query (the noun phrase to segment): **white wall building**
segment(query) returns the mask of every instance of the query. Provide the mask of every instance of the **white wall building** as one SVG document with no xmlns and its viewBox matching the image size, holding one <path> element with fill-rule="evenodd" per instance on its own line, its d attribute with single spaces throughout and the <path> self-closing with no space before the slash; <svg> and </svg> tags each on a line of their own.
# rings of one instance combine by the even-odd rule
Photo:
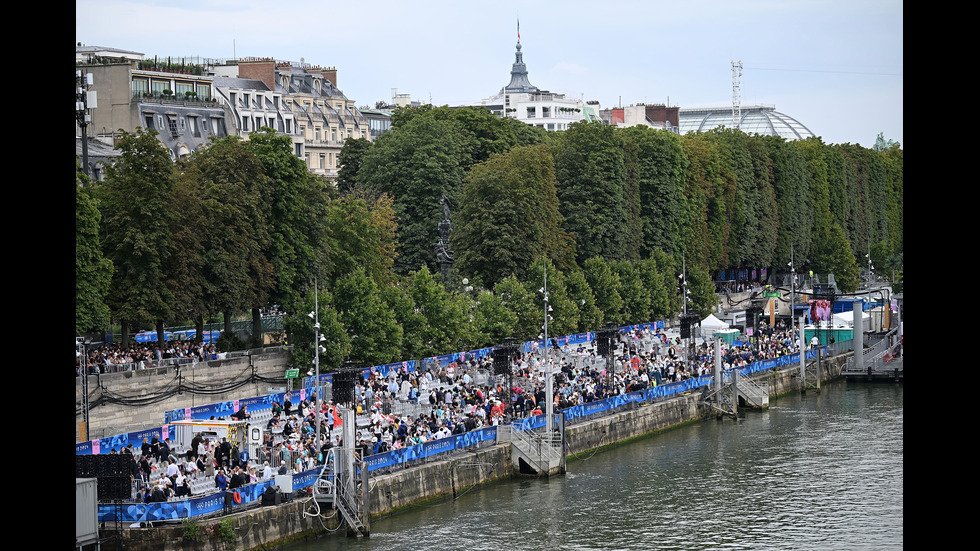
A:
<svg viewBox="0 0 980 551">
<path fill-rule="evenodd" d="M 521 45 L 519 40 L 516 46 L 515 62 L 512 67 L 510 83 L 501 89 L 499 93 L 484 99 L 477 103 L 489 109 L 499 116 L 514 118 L 524 123 L 551 131 L 565 130 L 571 123 L 579 121 L 599 121 L 599 103 L 594 101 L 587 102 L 577 99 L 566 98 L 564 94 L 554 93 L 537 88 L 529 82 L 527 68 L 522 58 Z"/>
</svg>

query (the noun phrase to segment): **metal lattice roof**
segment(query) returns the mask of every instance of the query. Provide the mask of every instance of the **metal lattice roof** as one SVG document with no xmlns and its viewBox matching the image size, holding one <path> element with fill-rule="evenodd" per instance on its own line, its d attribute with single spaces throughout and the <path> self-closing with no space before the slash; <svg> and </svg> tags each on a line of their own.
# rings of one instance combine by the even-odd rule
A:
<svg viewBox="0 0 980 551">
<path fill-rule="evenodd" d="M 807 127 L 792 117 L 776 111 L 774 106 L 742 106 L 739 129 L 748 134 L 754 134 L 778 136 L 790 140 L 803 139 L 815 136 Z M 679 127 L 681 133 L 705 131 L 720 127 L 733 128 L 733 116 L 731 107 L 721 108 L 679 108 Z"/>
</svg>

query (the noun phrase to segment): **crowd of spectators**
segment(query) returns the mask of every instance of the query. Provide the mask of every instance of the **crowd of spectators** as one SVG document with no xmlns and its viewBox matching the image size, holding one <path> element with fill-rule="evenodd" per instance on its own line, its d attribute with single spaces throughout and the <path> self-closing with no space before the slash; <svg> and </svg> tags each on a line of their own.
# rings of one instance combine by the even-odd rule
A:
<svg viewBox="0 0 980 551">
<path fill-rule="evenodd" d="M 490 358 L 438 366 L 428 366 L 416 372 L 392 371 L 385 376 L 375 373 L 356 387 L 354 406 L 359 414 L 369 416 L 371 422 L 357 434 L 358 445 L 366 456 L 413 445 L 530 415 L 539 415 L 547 408 L 543 351 L 537 350 L 523 355 L 513 363 L 513 388 L 510 381 L 475 383 L 475 374 L 491 372 Z M 607 373 L 606 363 L 597 357 L 592 346 L 553 347 L 550 352 L 554 363 L 553 396 L 554 411 L 663 384 L 711 374 L 714 368 L 714 351 L 707 342 L 692 347 L 685 356 L 684 342 L 679 337 L 671 340 L 661 333 L 638 331 L 630 334 L 620 334 L 613 372 Z M 743 367 L 754 362 L 794 353 L 798 347 L 792 331 L 780 322 L 774 327 L 764 326 L 751 342 L 723 346 L 722 360 L 724 368 Z M 394 405 L 400 399 L 423 404 L 428 412 L 410 416 L 395 414 Z M 312 432 L 312 413 L 301 424 L 305 433 Z M 327 415 L 327 429 L 332 427 L 333 419 Z"/>
<path fill-rule="evenodd" d="M 763 285 L 757 281 L 739 280 L 731 280 L 733 281 L 716 282 L 716 286 L 717 292 L 726 294 L 733 293 L 738 293 L 754 291 L 762 289 Z"/>
<path fill-rule="evenodd" d="M 512 377 L 491 379 L 485 374 L 493 372 L 489 357 L 445 365 L 431 364 L 415 371 L 393 370 L 385 375 L 375 371 L 355 385 L 353 402 L 341 405 L 355 409 L 359 420 L 355 434 L 357 455 L 364 457 L 543 413 L 546 408 L 545 350 L 533 350 L 512 361 Z M 282 403 L 274 402 L 269 420 L 264 424 L 265 443 L 245 462 L 228 442 L 214 442 L 198 437 L 181 460 L 167 441 L 144 442 L 141 450 L 126 449 L 121 452 L 132 454 L 134 461 L 133 475 L 140 490 L 138 500 L 149 502 L 192 496 L 191 481 L 207 476 L 215 481 L 209 488 L 223 490 L 270 478 L 275 474 L 299 473 L 323 463 L 331 447 L 344 445 L 338 429 L 342 421 L 332 401 L 318 401 L 315 395 L 294 404 L 288 392 Z M 620 334 L 612 362 L 615 368 L 607 374 L 607 361 L 596 356 L 593 344 L 549 348 L 547 355 L 554 365 L 553 394 L 555 411 L 643 389 L 713 373 L 714 351 L 707 341 L 686 349 L 681 338 L 670 339 L 660 332 L 641 331 Z M 798 352 L 796 333 L 781 323 L 761 328 L 751 342 L 723 345 L 722 358 L 725 369 Z M 205 346 L 176 343 L 166 354 L 204 354 Z M 316 444 L 316 409 L 320 409 L 321 447 Z M 415 405 L 416 414 L 397 413 L 406 402 Z M 252 416 L 244 406 L 234 417 L 247 420 Z M 164 351 L 149 345 L 140 353 Z M 122 351 L 103 351 L 108 359 Z"/>
<path fill-rule="evenodd" d="M 114 343 L 107 343 L 98 347 L 86 347 L 84 364 L 88 367 L 89 374 L 104 373 L 115 370 L 136 370 L 155 366 L 166 360 L 177 358 L 198 362 L 214 359 L 218 354 L 214 344 L 185 340 L 166 341 L 162 346 L 159 342 L 132 343 L 127 347 Z M 83 367 L 83 358 L 76 353 L 76 376 L 81 374 Z"/>
</svg>

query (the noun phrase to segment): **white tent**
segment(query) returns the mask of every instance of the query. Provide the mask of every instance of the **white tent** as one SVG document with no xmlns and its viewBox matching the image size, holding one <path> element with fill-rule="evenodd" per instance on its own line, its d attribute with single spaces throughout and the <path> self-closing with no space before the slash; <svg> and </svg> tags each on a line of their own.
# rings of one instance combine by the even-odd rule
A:
<svg viewBox="0 0 980 551">
<path fill-rule="evenodd" d="M 715 331 L 728 329 L 730 325 L 710 314 L 700 322 L 700 325 L 702 330 L 702 334 L 709 335 Z"/>
<path fill-rule="evenodd" d="M 832 327 L 846 327 L 853 328 L 853 321 L 854 319 L 853 312 L 845 312 L 832 315 Z M 867 329 L 870 316 L 868 312 L 862 312 L 862 324 L 865 329 Z"/>
</svg>

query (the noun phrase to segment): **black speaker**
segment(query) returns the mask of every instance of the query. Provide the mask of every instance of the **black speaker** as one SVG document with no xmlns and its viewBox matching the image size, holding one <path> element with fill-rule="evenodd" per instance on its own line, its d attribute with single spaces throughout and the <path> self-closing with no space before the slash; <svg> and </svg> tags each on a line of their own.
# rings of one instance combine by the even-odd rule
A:
<svg viewBox="0 0 980 551">
<path fill-rule="evenodd" d="M 116 476 L 98 477 L 97 482 L 98 499 L 101 501 L 122 500 L 129 500 L 132 496 L 132 484 L 129 477 Z"/>
<path fill-rule="evenodd" d="M 493 349 L 492 353 L 493 371 L 495 375 L 505 375 L 510 373 L 510 351 L 506 345 L 504 345 Z"/>
<path fill-rule="evenodd" d="M 356 383 L 362 376 L 361 370 L 356 368 L 351 369 L 344 369 L 333 374 L 333 401 L 340 404 L 354 401 L 354 387 Z M 352 364 L 351 361 L 344 365 Z"/>
<path fill-rule="evenodd" d="M 607 356 L 613 352 L 612 342 L 615 337 L 617 330 L 613 328 L 604 328 L 597 331 L 596 344 L 596 351 L 598 356 L 603 357 Z"/>
<path fill-rule="evenodd" d="M 97 476 L 94 465 L 95 465 L 95 455 L 76 455 L 76 478 L 94 478 Z"/>
</svg>

